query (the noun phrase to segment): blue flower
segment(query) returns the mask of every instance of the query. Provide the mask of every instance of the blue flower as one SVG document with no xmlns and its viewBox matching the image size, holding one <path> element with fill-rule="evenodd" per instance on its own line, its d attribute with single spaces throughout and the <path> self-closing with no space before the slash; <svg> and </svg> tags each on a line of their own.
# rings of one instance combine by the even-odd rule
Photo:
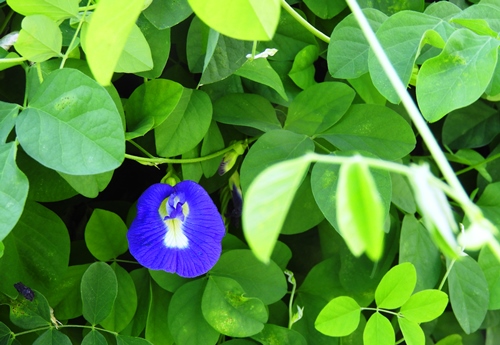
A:
<svg viewBox="0 0 500 345">
<path fill-rule="evenodd" d="M 225 234 L 225 227 L 217 208 L 205 190 L 194 181 L 184 181 L 172 186 L 160 183 L 152 185 L 142 194 L 137 203 L 137 214 L 127 234 L 130 252 L 142 266 L 155 270 L 162 270 L 189 278 L 201 275 L 209 271 L 219 259 L 221 252 L 221 241 Z"/>
</svg>

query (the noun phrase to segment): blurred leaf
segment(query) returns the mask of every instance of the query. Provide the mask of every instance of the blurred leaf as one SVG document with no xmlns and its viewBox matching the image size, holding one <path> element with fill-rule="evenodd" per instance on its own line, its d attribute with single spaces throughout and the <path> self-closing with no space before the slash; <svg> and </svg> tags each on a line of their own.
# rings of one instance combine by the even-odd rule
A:
<svg viewBox="0 0 500 345">
<path fill-rule="evenodd" d="M 301 157 L 278 163 L 266 169 L 255 178 L 245 194 L 245 201 L 243 205 L 243 209 L 242 220 L 245 237 L 250 247 L 259 260 L 268 263 L 273 249 L 278 237 L 295 194 L 309 166 L 310 162 L 308 158 Z"/>
<path fill-rule="evenodd" d="M 150 48 L 148 43 L 142 32 L 138 26 L 134 25 L 130 33 L 114 70 L 116 72 L 120 72 L 131 73 L 147 71 L 153 69 L 153 62 Z"/>
<path fill-rule="evenodd" d="M 124 136 L 120 116 L 114 103 L 106 90 L 81 72 L 73 69 L 65 68 L 51 72 L 37 90 L 27 108 L 20 113 L 16 125 L 16 133 L 23 149 L 32 157 L 46 166 L 64 173 L 75 175 L 83 175 L 96 174 L 117 168 L 122 162 L 124 158 Z"/>
<path fill-rule="evenodd" d="M 489 302 L 488 309 L 493 310 L 500 309 L 500 267 L 498 259 L 489 247 L 485 246 L 480 252 L 479 255 L 478 262 L 485 276 L 486 280 L 488 284 L 489 296 Z"/>
<path fill-rule="evenodd" d="M 331 19 L 342 11 L 347 5 L 344 0 L 335 1 L 323 0 L 305 0 L 304 2 L 308 7 L 314 14 L 322 19 Z"/>
<path fill-rule="evenodd" d="M 253 336 L 252 335 L 252 339 L 258 341 L 262 344 L 275 345 L 285 344 L 294 345 L 307 345 L 305 338 L 299 333 L 292 329 L 290 329 L 271 324 L 265 324 L 263 330 L 259 333 Z"/>
<path fill-rule="evenodd" d="M 152 343 L 146 340 L 147 339 L 132 337 L 118 334 L 116 337 L 117 343 L 117 345 L 152 345 Z"/>
<path fill-rule="evenodd" d="M 172 331 L 172 335 L 176 344 L 183 345 L 192 345 L 215 344 L 219 338 L 220 334 L 209 325 L 203 316 L 202 311 L 202 298 L 206 284 L 205 280 L 198 279 L 184 285 L 177 290 L 172 297 L 168 310 L 168 319 L 169 327 Z"/>
<path fill-rule="evenodd" d="M 267 41 L 273 38 L 278 22 L 280 15 L 280 4 L 278 0 L 265 1 L 259 0 L 239 0 L 235 2 L 231 0 L 188 0 L 189 4 L 197 16 L 211 27 L 224 35 L 241 40 Z M 219 11 L 222 7 L 225 11 Z"/>
<path fill-rule="evenodd" d="M 407 263 L 402 263 L 393 267 L 384 275 L 375 292 L 375 298 L 378 308 L 391 309 L 395 309 L 400 307 L 409 299 L 413 292 L 416 284 L 417 278 L 416 270 L 412 263 L 406 262 Z"/>
<path fill-rule="evenodd" d="M 233 337 L 246 337 L 256 334 L 262 330 L 268 317 L 265 306 L 259 299 L 251 297 L 246 297 L 246 291 L 234 280 L 230 278 L 215 276 L 209 276 L 208 282 L 202 297 L 202 310 L 204 318 L 214 329 L 223 334 Z"/>
<path fill-rule="evenodd" d="M 474 332 L 480 327 L 488 309 L 489 299 L 488 284 L 479 264 L 469 256 L 465 256 L 456 261 L 452 268 L 448 278 L 448 282 L 451 306 L 455 315 L 463 330 L 468 334 Z"/>
<path fill-rule="evenodd" d="M 0 322 L 0 344 L 5 345 L 10 345 L 13 340 L 11 331 L 4 323 Z"/>
<path fill-rule="evenodd" d="M 346 336 L 355 331 L 358 326 L 360 319 L 361 308 L 360 307 L 355 300 L 350 297 L 342 296 L 343 297 L 338 297 L 330 301 L 320 313 L 316 320 L 315 326 L 320 332 L 333 337 L 341 337 Z"/>
<path fill-rule="evenodd" d="M 7 3 L 14 11 L 26 16 L 40 14 L 46 15 L 55 21 L 78 16 L 78 8 L 79 0 L 68 0 L 64 1 L 54 0 L 8 0 Z"/>
<path fill-rule="evenodd" d="M 93 325 L 97 325 L 107 317 L 111 313 L 118 291 L 118 285 L 116 275 L 109 265 L 103 262 L 95 262 L 86 271 L 82 277 L 81 287 L 81 291 L 83 306 L 83 317 Z"/>
<path fill-rule="evenodd" d="M 190 16 L 192 12 L 187 0 L 153 0 L 149 7 L 143 11 L 145 17 L 156 27 L 161 30 L 174 26 Z"/>
</svg>

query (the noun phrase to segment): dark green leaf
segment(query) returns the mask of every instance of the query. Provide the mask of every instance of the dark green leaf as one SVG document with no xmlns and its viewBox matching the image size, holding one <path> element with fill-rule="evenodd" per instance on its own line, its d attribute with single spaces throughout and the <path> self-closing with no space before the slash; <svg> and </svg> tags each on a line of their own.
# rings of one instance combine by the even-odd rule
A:
<svg viewBox="0 0 500 345">
<path fill-rule="evenodd" d="M 174 293 L 179 287 L 190 281 L 190 279 L 181 277 L 175 274 L 160 270 L 149 270 L 149 273 L 153 279 L 159 286 L 167 291 Z"/>
<path fill-rule="evenodd" d="M 19 105 L 11 103 L 1 102 L 0 100 L 0 145 L 6 142 L 8 136 L 14 127 L 19 110 Z"/>
<path fill-rule="evenodd" d="M 138 338 L 129 336 L 123 335 L 118 334 L 116 338 L 117 342 L 117 345 L 152 345 L 152 343 L 147 340 L 142 338 Z"/>
<path fill-rule="evenodd" d="M 145 338 L 153 344 L 162 344 L 169 345 L 174 343 L 174 339 L 168 326 L 167 317 L 168 309 L 172 295 L 171 293 L 164 290 L 151 280 L 149 310 L 147 318 L 145 334 Z"/>
<path fill-rule="evenodd" d="M 344 0 L 335 1 L 323 0 L 305 0 L 304 2 L 313 13 L 319 17 L 323 19 L 330 19 L 338 14 L 347 6 Z"/>
<path fill-rule="evenodd" d="M 34 299 L 31 301 L 20 294 L 16 300 L 12 300 L 10 304 L 10 321 L 17 326 L 26 329 L 36 328 L 51 325 L 50 308 L 47 299 L 41 293 L 36 290 L 32 290 L 34 294 Z"/>
<path fill-rule="evenodd" d="M 486 280 L 488 284 L 489 296 L 489 302 L 488 309 L 493 310 L 500 309 L 500 267 L 498 259 L 489 247 L 485 246 L 481 251 L 479 255 L 478 262 L 485 276 Z"/>
<path fill-rule="evenodd" d="M 53 328 L 50 328 L 39 337 L 33 344 L 34 345 L 71 345 L 72 343 L 69 337 L 57 330 Z M 89 343 L 82 342 L 82 345 L 89 344 Z M 91 343 L 97 345 L 100 343 Z"/>
<path fill-rule="evenodd" d="M 318 59 L 319 53 L 319 49 L 315 44 L 307 46 L 297 53 L 293 62 L 292 68 L 288 74 L 295 84 L 301 88 L 304 89 L 316 84 L 315 78 L 315 74 L 316 70 L 314 64 L 314 62 Z"/>
<path fill-rule="evenodd" d="M 101 333 L 94 329 L 93 329 L 88 333 L 87 333 L 83 340 L 81 344 L 84 345 L 106 345 L 108 344 L 105 338 Z"/>
<path fill-rule="evenodd" d="M 187 0 L 154 0 L 144 12 L 144 16 L 156 27 L 161 30 L 164 29 L 169 28 L 179 23 L 188 17 L 192 12 Z"/>
<path fill-rule="evenodd" d="M 263 330 L 259 333 L 251 337 L 253 339 L 260 342 L 261 344 L 274 345 L 286 344 L 291 345 L 307 345 L 305 338 L 299 333 L 292 329 L 290 329 L 271 324 L 265 324 Z"/>
</svg>

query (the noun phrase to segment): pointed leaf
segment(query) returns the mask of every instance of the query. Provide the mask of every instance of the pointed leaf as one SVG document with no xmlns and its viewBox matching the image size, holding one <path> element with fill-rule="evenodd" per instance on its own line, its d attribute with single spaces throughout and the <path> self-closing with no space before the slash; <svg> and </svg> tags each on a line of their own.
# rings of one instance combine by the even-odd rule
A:
<svg viewBox="0 0 500 345">
<path fill-rule="evenodd" d="M 53 328 L 50 328 L 45 332 L 38 338 L 33 343 L 33 345 L 72 345 L 72 343 L 69 337 L 61 332 Z M 82 345 L 86 343 L 82 342 Z"/>
<path fill-rule="evenodd" d="M 406 319 L 418 323 L 428 322 L 437 318 L 443 313 L 448 303 L 448 297 L 444 292 L 437 290 L 423 290 L 411 296 L 409 300 L 401 307 L 400 312 Z"/>
<path fill-rule="evenodd" d="M 128 244 L 126 236 L 127 231 L 127 227 L 121 218 L 115 213 L 100 209 L 94 209 L 85 229 L 85 241 L 89 250 L 98 260 L 107 261 L 117 257 L 125 252 L 128 248 Z"/>
<path fill-rule="evenodd" d="M 7 3 L 14 11 L 25 16 L 40 14 L 45 15 L 55 21 L 78 16 L 78 8 L 79 0 L 68 0 L 64 1 L 56 0 L 8 0 Z"/>
<path fill-rule="evenodd" d="M 316 329 L 322 333 L 334 337 L 341 337 L 346 336 L 355 331 L 358 326 L 360 319 L 361 309 L 357 302 L 350 297 L 342 296 L 343 297 L 338 297 L 332 300 L 322 309 L 317 318 L 315 324 Z"/>
<path fill-rule="evenodd" d="M 137 25 L 134 25 L 129 35 L 114 71 L 116 72 L 133 73 L 147 71 L 153 69 L 153 62 L 151 52 L 151 50 L 147 41 L 143 34 Z"/>
<path fill-rule="evenodd" d="M 375 292 L 375 298 L 378 308 L 391 309 L 396 309 L 403 305 L 411 296 L 416 285 L 417 277 L 415 268 L 412 263 L 406 262 L 393 267 L 386 273 L 380 282 Z"/>
<path fill-rule="evenodd" d="M 88 332 L 82 341 L 81 345 L 106 345 L 108 344 L 105 338 L 101 333 L 94 329 L 92 329 L 89 333 Z"/>
</svg>

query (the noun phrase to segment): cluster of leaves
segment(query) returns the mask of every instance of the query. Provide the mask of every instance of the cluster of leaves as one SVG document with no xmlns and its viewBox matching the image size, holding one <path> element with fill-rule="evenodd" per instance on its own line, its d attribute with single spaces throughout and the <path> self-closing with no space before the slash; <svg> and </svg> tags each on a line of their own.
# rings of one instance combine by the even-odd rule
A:
<svg viewBox="0 0 500 345">
<path fill-rule="evenodd" d="M 414 95 L 426 121 L 437 123 L 432 128 L 470 195 L 464 197 L 443 172 L 449 185 L 432 176 L 442 169 L 439 158 L 417 142 L 418 135 L 376 53 L 344 1 L 316 0 L 293 1 L 215 0 L 0 0 L 0 305 L 0 344 L 229 344 L 419 344 L 496 344 L 500 337 L 500 270 L 494 225 L 500 226 L 499 118 L 496 103 L 500 95 L 499 31 L 500 3 L 487 0 L 472 5 L 460 0 L 426 4 L 423 0 L 357 1 L 399 77 Z M 126 231 L 136 211 L 133 204 L 145 187 L 161 180 L 156 168 L 168 178 L 198 181 L 217 201 L 227 225 L 222 257 L 206 277 L 187 279 L 168 273 L 138 267 L 127 251 Z M 23 282 L 32 292 L 19 295 L 13 284 Z M 467 229 L 458 248 L 458 221 Z M 229 171 L 217 174 L 223 155 Z M 241 187 L 244 210 L 233 193 Z"/>
</svg>

